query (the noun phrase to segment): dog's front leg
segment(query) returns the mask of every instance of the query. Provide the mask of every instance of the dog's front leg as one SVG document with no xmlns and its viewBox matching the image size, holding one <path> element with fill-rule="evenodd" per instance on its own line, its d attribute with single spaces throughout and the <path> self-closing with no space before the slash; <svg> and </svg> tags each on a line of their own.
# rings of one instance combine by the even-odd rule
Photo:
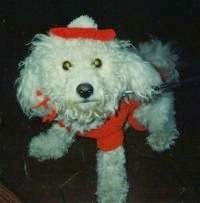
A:
<svg viewBox="0 0 200 203">
<path fill-rule="evenodd" d="M 149 134 L 147 138 L 147 142 L 151 147 L 154 151 L 156 151 L 161 152 L 165 150 L 170 149 L 171 146 L 173 146 L 179 134 L 179 133 L 176 127 L 175 115 L 173 94 L 169 92 L 164 94 L 159 98 L 153 102 L 146 105 L 145 104 L 143 105 L 136 111 L 135 115 L 136 117 L 144 126 L 148 126 Z"/>
<path fill-rule="evenodd" d="M 68 150 L 68 149 L 71 145 L 74 139 L 74 136 L 72 132 L 70 133 L 69 134 L 65 127 L 60 127 L 58 124 L 54 124 L 47 132 L 43 132 L 41 133 L 37 136 L 33 137 L 29 145 L 29 156 L 35 157 L 39 160 L 42 161 L 48 159 L 56 159 L 62 157 Z"/>
<path fill-rule="evenodd" d="M 97 190 L 98 202 L 103 203 L 121 203 L 126 202 L 126 199 L 128 191 L 128 187 L 126 171 L 125 166 L 125 159 L 124 148 L 121 146 L 116 149 L 112 151 L 107 152 L 99 151 L 97 155 L 97 169 L 98 177 Z"/>
</svg>

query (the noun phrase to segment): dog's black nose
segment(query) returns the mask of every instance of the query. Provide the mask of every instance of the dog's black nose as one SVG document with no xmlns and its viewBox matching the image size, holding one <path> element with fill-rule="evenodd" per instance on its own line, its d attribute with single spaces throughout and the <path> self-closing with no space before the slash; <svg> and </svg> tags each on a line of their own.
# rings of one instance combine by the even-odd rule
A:
<svg viewBox="0 0 200 203">
<path fill-rule="evenodd" d="M 82 83 L 78 85 L 76 89 L 77 93 L 83 98 L 85 99 L 91 96 L 92 95 L 94 90 L 92 85 L 88 83 Z"/>
</svg>

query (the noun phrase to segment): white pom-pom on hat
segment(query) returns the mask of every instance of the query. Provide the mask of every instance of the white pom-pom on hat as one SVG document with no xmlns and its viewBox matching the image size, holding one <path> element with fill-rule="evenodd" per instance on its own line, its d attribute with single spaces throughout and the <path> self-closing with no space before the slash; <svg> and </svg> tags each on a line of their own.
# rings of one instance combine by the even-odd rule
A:
<svg viewBox="0 0 200 203">
<path fill-rule="evenodd" d="M 83 28 L 96 28 L 98 27 L 96 23 L 93 18 L 90 17 L 86 15 L 81 15 L 81 16 L 73 20 L 69 23 L 67 27 L 72 28 L 76 27 Z"/>
</svg>

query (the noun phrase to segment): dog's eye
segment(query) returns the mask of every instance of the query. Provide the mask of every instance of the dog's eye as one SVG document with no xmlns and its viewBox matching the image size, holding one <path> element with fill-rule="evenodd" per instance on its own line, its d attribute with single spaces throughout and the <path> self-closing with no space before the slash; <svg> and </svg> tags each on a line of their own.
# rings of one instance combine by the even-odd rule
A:
<svg viewBox="0 0 200 203">
<path fill-rule="evenodd" d="M 72 63 L 69 61 L 64 61 L 62 65 L 62 66 L 64 70 L 68 70 L 72 67 Z"/>
<path fill-rule="evenodd" d="M 100 68 L 102 66 L 102 62 L 101 59 L 97 58 L 92 62 L 92 65 L 97 68 Z"/>
</svg>

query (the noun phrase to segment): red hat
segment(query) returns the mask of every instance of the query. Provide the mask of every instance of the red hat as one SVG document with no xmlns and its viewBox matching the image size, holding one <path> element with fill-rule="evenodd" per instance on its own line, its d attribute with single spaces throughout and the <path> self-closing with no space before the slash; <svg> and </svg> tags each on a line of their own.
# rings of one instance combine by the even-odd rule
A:
<svg viewBox="0 0 200 203">
<path fill-rule="evenodd" d="M 116 33 L 114 29 L 97 29 L 97 26 L 93 19 L 87 16 L 80 16 L 80 17 L 74 20 L 66 27 L 60 27 L 50 28 L 49 33 L 49 34 L 67 39 L 80 38 L 86 39 L 90 39 L 104 41 L 110 41 L 114 39 L 115 39 Z"/>
</svg>

